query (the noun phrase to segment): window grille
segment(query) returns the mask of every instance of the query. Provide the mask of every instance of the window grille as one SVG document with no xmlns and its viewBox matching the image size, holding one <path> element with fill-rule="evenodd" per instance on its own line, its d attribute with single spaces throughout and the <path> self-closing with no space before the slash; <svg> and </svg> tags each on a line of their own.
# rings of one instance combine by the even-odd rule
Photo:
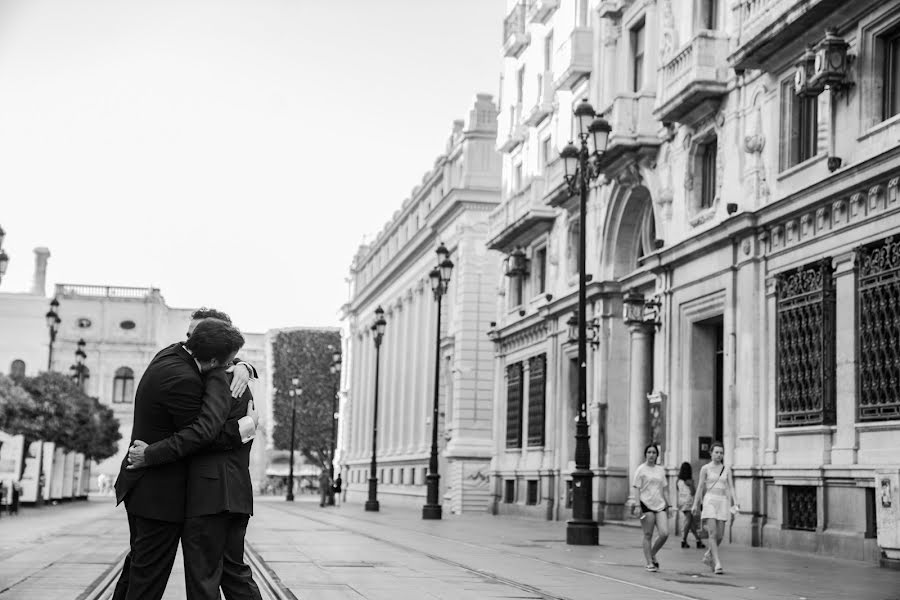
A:
<svg viewBox="0 0 900 600">
<path fill-rule="evenodd" d="M 858 421 L 874 421 L 900 418 L 900 394 L 897 389 L 900 378 L 900 237 L 893 236 L 860 248 L 857 257 L 858 293 L 857 331 Z"/>
<path fill-rule="evenodd" d="M 526 505 L 536 505 L 538 502 L 538 480 L 527 480 L 526 501 Z"/>
<path fill-rule="evenodd" d="M 778 275 L 776 335 L 777 391 L 776 426 L 781 427 L 820 424 L 832 425 L 835 421 L 835 348 L 834 287 L 830 257 L 818 262 Z"/>
<path fill-rule="evenodd" d="M 515 479 L 508 479 L 504 481 L 504 503 L 511 504 L 515 502 Z"/>
<path fill-rule="evenodd" d="M 506 448 L 522 448 L 522 439 L 523 367 L 523 363 L 519 362 L 507 367 L 507 408 L 506 431 Z"/>
<path fill-rule="evenodd" d="M 528 426 L 528 446 L 543 446 L 545 441 L 545 415 L 546 383 L 545 379 L 546 367 L 546 353 L 529 359 Z"/>
<path fill-rule="evenodd" d="M 817 526 L 817 488 L 813 486 L 785 486 L 786 506 L 786 529 L 815 531 Z"/>
</svg>

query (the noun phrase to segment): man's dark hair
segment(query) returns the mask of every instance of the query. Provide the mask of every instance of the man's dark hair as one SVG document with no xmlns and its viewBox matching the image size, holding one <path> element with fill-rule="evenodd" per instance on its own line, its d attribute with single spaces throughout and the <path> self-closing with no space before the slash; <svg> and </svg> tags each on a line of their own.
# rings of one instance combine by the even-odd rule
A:
<svg viewBox="0 0 900 600">
<path fill-rule="evenodd" d="M 229 324 L 233 324 L 231 318 L 225 313 L 216 309 L 204 307 L 200 307 L 191 314 L 191 320 L 196 320 L 200 319 L 213 318 L 221 320 Z"/>
<path fill-rule="evenodd" d="M 244 338 L 237 328 L 224 320 L 213 318 L 205 318 L 198 323 L 190 337 L 185 343 L 185 347 L 190 350 L 196 359 L 204 362 L 216 359 L 222 364 L 245 344 Z"/>
</svg>

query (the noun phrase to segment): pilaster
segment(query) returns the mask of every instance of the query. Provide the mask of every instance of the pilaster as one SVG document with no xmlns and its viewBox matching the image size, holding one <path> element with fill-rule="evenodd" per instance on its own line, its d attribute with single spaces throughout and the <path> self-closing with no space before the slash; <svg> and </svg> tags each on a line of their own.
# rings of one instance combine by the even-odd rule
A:
<svg viewBox="0 0 900 600">
<path fill-rule="evenodd" d="M 856 331 L 857 316 L 855 267 L 856 263 L 856 253 L 852 251 L 833 257 L 836 304 L 840 309 L 835 312 L 835 335 L 836 425 L 831 452 L 831 464 L 849 465 L 857 462 L 858 441 L 857 437 L 856 420 L 857 385 L 855 360 L 857 340 Z"/>
</svg>

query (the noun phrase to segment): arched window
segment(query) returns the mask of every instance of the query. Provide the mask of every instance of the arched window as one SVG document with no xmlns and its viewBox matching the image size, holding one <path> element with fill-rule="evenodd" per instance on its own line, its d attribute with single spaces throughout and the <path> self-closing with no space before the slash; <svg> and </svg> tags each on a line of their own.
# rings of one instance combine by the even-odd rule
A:
<svg viewBox="0 0 900 600">
<path fill-rule="evenodd" d="M 10 377 L 15 378 L 20 378 L 25 376 L 26 365 L 24 361 L 20 359 L 16 359 L 11 362 L 10 368 Z"/>
<path fill-rule="evenodd" d="M 115 372 L 113 392 L 113 403 L 132 403 L 134 400 L 134 374 L 132 369 L 128 367 L 120 367 Z"/>
</svg>

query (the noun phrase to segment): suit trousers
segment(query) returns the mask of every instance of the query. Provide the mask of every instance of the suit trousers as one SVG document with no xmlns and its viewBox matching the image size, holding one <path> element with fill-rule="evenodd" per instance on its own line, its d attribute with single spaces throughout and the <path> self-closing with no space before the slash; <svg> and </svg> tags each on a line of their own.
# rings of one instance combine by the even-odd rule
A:
<svg viewBox="0 0 900 600">
<path fill-rule="evenodd" d="M 185 577 L 188 600 L 218 600 L 220 585 L 226 600 L 262 600 L 259 590 L 253 579 L 250 567 L 244 563 L 244 541 L 249 518 L 247 514 L 223 512 L 213 515 L 189 517 L 185 520 L 182 536 L 182 545 L 185 567 Z"/>
<path fill-rule="evenodd" d="M 130 537 L 130 550 L 125 559 L 122 572 L 111 600 L 160 600 L 164 594 L 175 558 L 183 523 L 175 523 L 136 516 L 129 513 L 128 518 Z"/>
</svg>

